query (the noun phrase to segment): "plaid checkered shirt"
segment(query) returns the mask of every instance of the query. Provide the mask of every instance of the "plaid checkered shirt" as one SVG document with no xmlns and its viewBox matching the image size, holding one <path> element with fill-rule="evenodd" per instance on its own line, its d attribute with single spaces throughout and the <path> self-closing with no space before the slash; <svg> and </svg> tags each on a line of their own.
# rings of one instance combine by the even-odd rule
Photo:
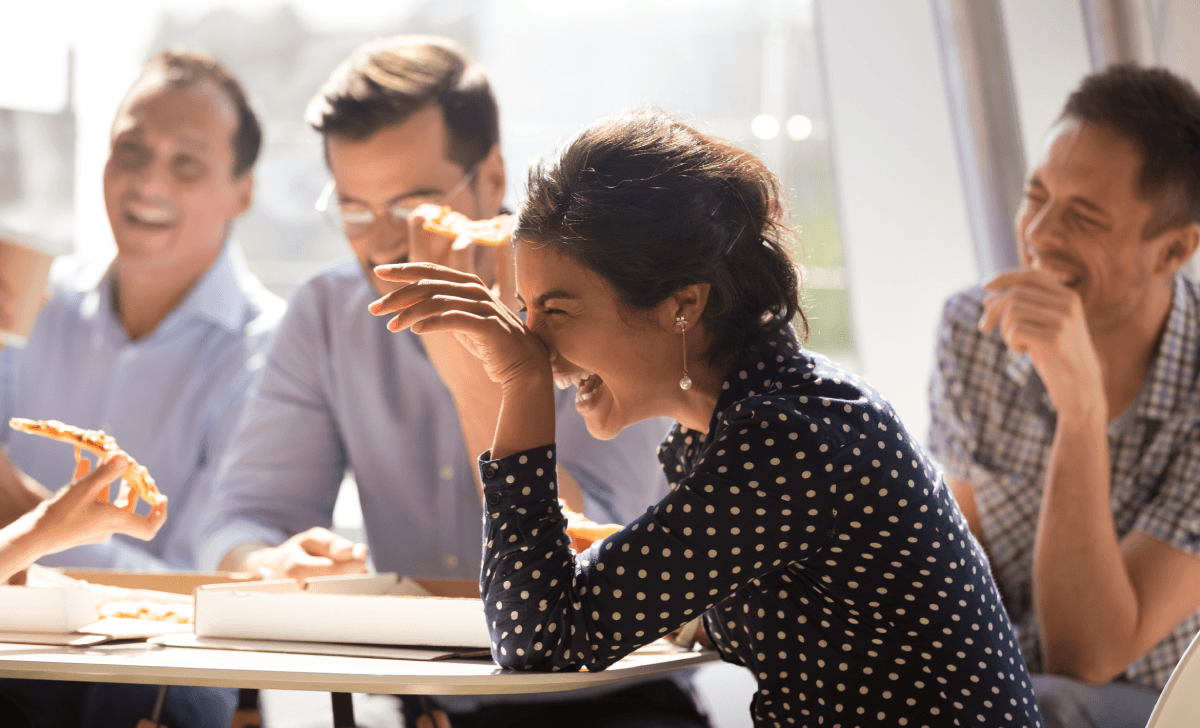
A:
<svg viewBox="0 0 1200 728">
<path fill-rule="evenodd" d="M 966 480 L 972 484 L 996 582 L 1021 639 L 1021 646 L 1031 673 L 1041 671 L 1042 660 L 1032 600 L 1033 549 L 1046 472 L 1049 465 L 1056 421 L 1053 405 L 1028 356 L 1009 351 L 996 331 L 985 335 L 977 329 L 985 293 L 977 287 L 954 296 L 947 302 L 938 335 L 937 360 L 930 387 L 931 415 L 930 452 L 942 462 L 947 478 Z M 1193 556 L 1200 557 L 1200 286 L 1182 273 L 1175 280 L 1172 305 L 1153 366 L 1129 410 L 1107 428 L 1111 459 L 1111 506 L 1119 539 L 1133 528 Z M 1118 679 L 1160 691 L 1200 625 L 1198 610 L 1123 672 Z"/>
</svg>

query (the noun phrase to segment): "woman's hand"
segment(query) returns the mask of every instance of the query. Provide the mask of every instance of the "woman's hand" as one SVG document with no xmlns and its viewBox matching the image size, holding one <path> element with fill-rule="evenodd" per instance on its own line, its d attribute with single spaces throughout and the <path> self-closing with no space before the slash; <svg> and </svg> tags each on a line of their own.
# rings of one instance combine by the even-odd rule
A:
<svg viewBox="0 0 1200 728">
<path fill-rule="evenodd" d="M 115 533 L 122 533 L 147 541 L 153 538 L 167 518 L 166 497 L 144 518 L 119 506 L 122 501 L 134 497 L 127 484 L 123 483 L 116 504 L 108 502 L 109 484 L 126 472 L 130 459 L 123 453 L 115 453 L 108 456 L 95 471 L 89 473 L 90 461 L 82 460 L 77 467 L 74 480 L 7 527 L 0 529 L 0 584 L 46 554 L 54 553 L 81 545 L 102 542 Z"/>
<path fill-rule="evenodd" d="M 122 452 L 109 455 L 91 474 L 89 460 L 81 460 L 76 471 L 76 479 L 62 488 L 51 498 L 41 504 L 31 512 L 35 521 L 39 540 L 45 553 L 53 553 L 80 545 L 103 542 L 115 533 L 122 533 L 146 541 L 153 538 L 166 520 L 167 506 L 165 497 L 144 517 L 124 509 L 121 504 L 136 497 L 123 480 L 115 504 L 108 501 L 109 484 L 125 472 L 129 464 L 128 456 Z"/>
<path fill-rule="evenodd" d="M 476 276 L 429 263 L 408 263 L 376 267 L 375 274 L 384 280 L 410 284 L 372 303 L 368 308 L 373 315 L 396 314 L 388 323 L 389 330 L 398 331 L 408 328 L 419 334 L 449 331 L 473 355 L 480 359 L 488 377 L 500 385 L 502 399 L 491 449 L 491 458 L 500 458 L 555 442 L 555 406 L 552 371 L 548 352 L 541 340 Z"/>
<path fill-rule="evenodd" d="M 372 303 L 368 309 L 376 316 L 395 314 L 388 324 L 389 330 L 398 331 L 408 328 L 417 334 L 451 332 L 465 348 L 481 360 L 489 377 L 507 390 L 534 382 L 553 385 L 548 353 L 541 341 L 525 325 L 477 276 L 430 263 L 407 263 L 377 267 L 374 273 L 383 280 L 410 284 Z"/>
</svg>

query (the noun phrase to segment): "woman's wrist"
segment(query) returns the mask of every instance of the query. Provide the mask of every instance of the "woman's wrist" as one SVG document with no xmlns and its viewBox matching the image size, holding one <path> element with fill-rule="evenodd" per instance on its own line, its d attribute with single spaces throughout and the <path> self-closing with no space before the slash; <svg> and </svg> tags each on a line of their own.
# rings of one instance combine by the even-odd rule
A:
<svg viewBox="0 0 1200 728">
<path fill-rule="evenodd" d="M 39 529 L 35 512 L 29 512 L 0 530 L 0 583 L 4 583 L 13 574 L 23 570 L 47 552 L 44 543 L 44 529 Z"/>
<path fill-rule="evenodd" d="M 553 379 L 547 372 L 532 374 L 511 380 L 502 384 L 502 401 L 491 453 L 492 459 L 498 459 L 534 448 L 552 444 L 555 440 L 555 404 Z"/>
</svg>

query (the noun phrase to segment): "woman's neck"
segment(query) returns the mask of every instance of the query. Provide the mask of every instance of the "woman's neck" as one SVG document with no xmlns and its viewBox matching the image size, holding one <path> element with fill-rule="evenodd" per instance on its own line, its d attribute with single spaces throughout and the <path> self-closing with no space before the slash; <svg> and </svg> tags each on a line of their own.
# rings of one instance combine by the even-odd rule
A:
<svg viewBox="0 0 1200 728">
<path fill-rule="evenodd" d="M 725 370 L 706 365 L 690 368 L 688 375 L 692 381 L 692 386 L 688 389 L 679 388 L 672 401 L 673 408 L 672 417 L 687 429 L 707 434 L 726 376 Z"/>
</svg>

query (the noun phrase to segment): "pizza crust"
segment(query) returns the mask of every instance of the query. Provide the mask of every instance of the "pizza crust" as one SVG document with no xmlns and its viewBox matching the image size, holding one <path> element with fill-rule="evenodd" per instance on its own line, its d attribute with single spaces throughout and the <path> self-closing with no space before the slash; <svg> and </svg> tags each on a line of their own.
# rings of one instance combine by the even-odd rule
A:
<svg viewBox="0 0 1200 728">
<path fill-rule="evenodd" d="M 446 206 L 440 206 L 426 203 L 417 207 L 414 213 L 424 218 L 423 228 L 428 231 L 435 232 L 457 238 L 464 235 L 478 243 L 495 246 L 503 245 L 509 242 L 515 222 L 515 215 L 503 214 L 487 220 L 478 221 L 472 220 Z"/>
<path fill-rule="evenodd" d="M 56 420 L 33 420 L 22 418 L 11 418 L 9 423 L 12 428 L 22 432 L 44 436 L 75 445 L 75 455 L 77 463 L 81 458 L 81 449 L 86 449 L 100 457 L 121 451 L 114 438 L 99 430 L 87 430 L 62 423 Z M 152 506 L 156 506 L 165 499 L 159 492 L 153 479 L 146 468 L 125 453 L 130 465 L 122 476 L 134 493 Z M 128 508 L 132 511 L 136 501 L 131 498 Z"/>
<path fill-rule="evenodd" d="M 576 553 L 581 553 L 592 545 L 621 530 L 623 527 L 617 524 L 602 524 L 592 521 L 582 514 L 572 510 L 560 499 L 560 506 L 564 515 L 567 519 L 567 525 L 566 532 Z"/>
</svg>

